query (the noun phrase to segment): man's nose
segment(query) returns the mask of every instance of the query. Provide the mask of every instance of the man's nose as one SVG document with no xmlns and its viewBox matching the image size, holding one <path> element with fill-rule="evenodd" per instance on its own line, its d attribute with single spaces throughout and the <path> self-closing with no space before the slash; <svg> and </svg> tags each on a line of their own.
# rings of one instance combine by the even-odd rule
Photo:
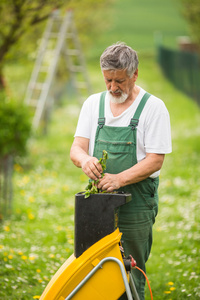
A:
<svg viewBox="0 0 200 300">
<path fill-rule="evenodd" d="M 111 91 L 113 91 L 113 92 L 117 90 L 118 88 L 117 83 L 113 81 L 111 83 Z"/>
</svg>

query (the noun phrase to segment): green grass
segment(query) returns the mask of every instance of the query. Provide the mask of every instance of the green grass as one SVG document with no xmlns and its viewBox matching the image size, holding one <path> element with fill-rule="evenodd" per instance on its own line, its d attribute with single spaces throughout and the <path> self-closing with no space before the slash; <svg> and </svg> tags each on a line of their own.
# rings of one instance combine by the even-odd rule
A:
<svg viewBox="0 0 200 300">
<path fill-rule="evenodd" d="M 200 150 L 200 144 L 199 140 L 200 132 L 200 111 L 198 106 L 181 93 L 174 89 L 172 85 L 163 80 L 161 73 L 154 64 L 152 75 L 146 70 L 143 74 L 143 78 L 148 84 L 148 89 L 152 93 L 157 95 L 164 100 L 170 113 L 172 129 L 173 145 L 173 153 L 166 156 L 160 179 L 160 205 L 159 212 L 154 229 L 154 242 L 150 259 L 147 264 L 147 270 L 152 286 L 155 299 L 184 299 L 188 297 L 191 299 L 199 299 L 200 293 L 198 282 L 200 273 L 199 262 L 199 203 L 200 199 L 199 191 L 200 181 L 199 183 L 200 166 L 198 162 Z M 168 291 L 170 294 L 163 294 Z M 173 285 L 168 285 L 173 281 Z M 176 288 L 171 291 L 170 288 Z"/>
<path fill-rule="evenodd" d="M 166 1 L 164 0 L 122 0 L 124 1 L 117 0 L 116 3 L 112 9 L 108 8 L 110 12 L 109 17 L 109 26 L 106 31 L 107 32 L 100 33 L 98 37 L 94 38 L 95 43 L 93 44 L 88 52 L 88 60 L 90 61 L 93 59 L 98 60 L 103 50 L 108 46 L 118 41 L 127 42 L 132 47 L 140 53 L 155 53 L 157 43 L 161 42 L 171 48 L 178 48 L 177 39 L 178 36 L 188 35 L 188 27 L 181 15 L 181 9 L 179 0 L 175 1 L 171 0 Z M 102 22 L 107 22 L 103 18 L 102 16 Z"/>
<path fill-rule="evenodd" d="M 96 40 L 86 56 L 90 57 L 89 71 L 95 92 L 105 89 L 98 62 L 99 55 L 106 46 L 117 40 L 123 40 L 140 50 L 140 64 L 138 84 L 151 93 L 163 99 L 169 111 L 171 119 L 173 144 L 173 153 L 166 156 L 160 179 L 160 200 L 159 213 L 154 228 L 154 242 L 150 258 L 147 264 L 147 271 L 155 299 L 190 299 L 197 300 L 200 296 L 199 280 L 200 276 L 199 258 L 200 224 L 199 204 L 200 200 L 200 182 L 199 178 L 200 170 L 199 158 L 200 148 L 200 109 L 193 101 L 174 88 L 172 84 L 166 81 L 155 61 L 155 50 L 152 36 L 154 29 L 161 28 L 167 34 L 170 41 L 175 41 L 175 36 L 183 33 L 183 20 L 180 20 L 170 1 L 151 1 L 151 7 L 148 0 L 136 1 L 118 1 L 113 9 L 115 22 L 112 28 Z M 76 168 L 69 159 L 69 153 L 74 134 L 80 108 L 76 99 L 67 97 L 54 111 L 47 136 L 34 136 L 29 142 L 29 152 L 27 157 L 15 159 L 13 211 L 12 216 L 4 221 L 0 228 L 0 300 L 27 300 L 41 294 L 50 279 L 56 271 L 70 255 L 73 251 L 74 225 L 74 198 L 76 193 L 84 189 L 87 183 L 87 179 L 80 169 Z M 30 69 L 15 64 L 7 66 L 7 71 L 11 93 L 21 99 Z M 152 24 L 143 28 L 143 19 L 141 14 L 143 7 L 146 18 L 151 18 Z M 173 17 L 170 22 L 166 21 L 165 11 Z M 147 288 L 146 299 L 151 299 Z M 135 31 L 133 24 L 138 26 Z M 140 38 L 144 31 L 143 39 Z"/>
</svg>

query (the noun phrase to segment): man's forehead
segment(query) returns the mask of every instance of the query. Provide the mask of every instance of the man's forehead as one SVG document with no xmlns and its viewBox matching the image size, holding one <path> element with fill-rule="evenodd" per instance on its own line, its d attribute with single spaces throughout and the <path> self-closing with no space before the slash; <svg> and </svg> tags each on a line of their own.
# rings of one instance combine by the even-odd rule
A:
<svg viewBox="0 0 200 300">
<path fill-rule="evenodd" d="M 123 78 L 128 76 L 127 74 L 127 70 L 125 69 L 112 69 L 110 70 L 104 70 L 102 71 L 105 78 L 106 77 L 119 78 Z"/>
</svg>

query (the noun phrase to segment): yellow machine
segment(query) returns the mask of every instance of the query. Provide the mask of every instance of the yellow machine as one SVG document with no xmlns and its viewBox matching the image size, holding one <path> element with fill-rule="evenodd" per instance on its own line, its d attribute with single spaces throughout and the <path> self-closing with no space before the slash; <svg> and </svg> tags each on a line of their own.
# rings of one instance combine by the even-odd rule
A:
<svg viewBox="0 0 200 300">
<path fill-rule="evenodd" d="M 122 256 L 120 251 L 119 244 L 121 238 L 121 234 L 118 229 L 111 234 L 108 235 L 93 245 L 80 256 L 76 259 L 74 255 L 69 258 L 57 272 L 49 283 L 40 299 L 41 300 L 58 300 L 71 299 L 72 296 L 74 300 L 86 299 L 89 300 L 106 300 L 117 299 L 125 292 L 125 288 L 129 290 L 128 283 L 128 274 L 127 274 L 123 263 Z"/>
<path fill-rule="evenodd" d="M 86 200 L 81 193 L 76 195 L 75 210 L 75 253 L 69 257 L 53 277 L 45 289 L 40 300 L 67 300 L 71 299 L 76 300 L 117 300 L 125 291 L 129 300 L 133 300 L 132 293 L 135 300 L 139 300 L 130 272 L 126 270 L 122 253 L 120 247 L 121 234 L 115 224 L 117 212 L 116 208 L 130 200 L 130 195 L 120 195 L 120 197 L 112 196 L 109 194 L 104 194 L 103 199 L 97 195 L 92 195 Z M 91 213 L 87 212 L 90 207 L 97 208 Z M 88 224 L 90 229 L 88 232 L 87 228 Z M 131 265 L 131 258 L 129 262 Z"/>
</svg>

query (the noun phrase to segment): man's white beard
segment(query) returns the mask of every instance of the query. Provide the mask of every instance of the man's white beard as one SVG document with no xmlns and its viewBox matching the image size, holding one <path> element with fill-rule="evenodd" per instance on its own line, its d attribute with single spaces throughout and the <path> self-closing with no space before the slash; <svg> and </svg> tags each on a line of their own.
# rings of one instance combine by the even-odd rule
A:
<svg viewBox="0 0 200 300">
<path fill-rule="evenodd" d="M 119 103 L 124 103 L 128 97 L 128 95 L 127 94 L 122 92 L 121 96 L 119 97 L 114 97 L 109 90 L 109 98 L 111 102 L 121 104 Z"/>
</svg>

